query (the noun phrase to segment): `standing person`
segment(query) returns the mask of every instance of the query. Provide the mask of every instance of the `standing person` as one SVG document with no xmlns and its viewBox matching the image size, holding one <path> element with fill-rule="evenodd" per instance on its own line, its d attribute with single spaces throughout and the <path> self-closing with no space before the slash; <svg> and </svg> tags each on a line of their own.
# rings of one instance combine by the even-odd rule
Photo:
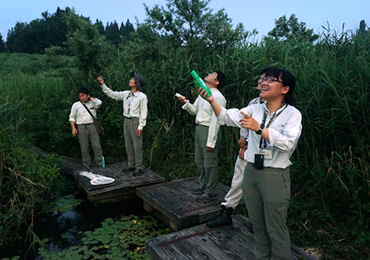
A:
<svg viewBox="0 0 370 260">
<path fill-rule="evenodd" d="M 289 233 L 286 223 L 287 213 L 290 197 L 290 175 L 289 168 L 291 164 L 290 158 L 295 149 L 302 130 L 301 122 L 302 118 L 300 111 L 295 108 L 295 99 L 293 95 L 296 79 L 289 71 L 279 68 L 270 68 L 266 73 L 266 77 L 262 79 L 262 86 L 260 97 L 267 101 L 263 104 L 255 104 L 242 109 L 226 109 L 219 106 L 212 96 L 205 98 L 204 90 L 200 90 L 200 95 L 210 103 L 219 120 L 230 126 L 248 128 L 248 148 L 245 154 L 247 162 L 242 187 L 249 217 L 252 222 L 255 240 L 255 258 L 260 259 L 290 259 L 291 247 Z"/>
<path fill-rule="evenodd" d="M 234 169 L 234 173 L 230 189 L 226 195 L 223 202 L 221 204 L 221 209 L 219 215 L 214 219 L 207 222 L 207 226 L 211 227 L 215 227 L 223 225 L 232 225 L 232 218 L 231 216 L 233 212 L 238 205 L 243 195 L 242 188 L 242 183 L 244 172 L 247 162 L 244 158 L 244 154 L 247 148 L 247 139 L 248 133 L 246 128 L 240 128 L 240 138 L 237 143 L 240 148 L 239 153 L 236 160 Z M 268 68 L 266 68 L 261 71 L 261 75 L 258 80 L 256 89 L 260 91 L 262 85 L 262 81 Z M 261 104 L 264 100 L 258 96 L 249 102 L 248 106 L 255 104 Z"/>
<path fill-rule="evenodd" d="M 193 194 L 199 194 L 197 201 L 204 203 L 217 199 L 217 195 L 216 190 L 218 182 L 218 155 L 220 140 L 221 138 L 220 125 L 209 103 L 199 96 L 192 105 L 185 97 L 178 97 L 178 100 L 185 104 L 181 107 L 192 115 L 195 115 L 195 121 L 196 125 L 195 134 L 195 162 L 200 174 L 199 181 L 200 185 L 197 189 L 192 190 Z M 217 70 L 207 76 L 204 80 L 205 83 L 212 93 L 216 102 L 222 107 L 226 107 L 226 100 L 219 90 L 221 88 L 225 85 L 225 76 L 222 72 Z"/>
<path fill-rule="evenodd" d="M 77 93 L 80 101 L 73 103 L 69 116 L 69 121 L 72 128 L 72 135 L 74 136 L 78 135 L 82 159 L 82 162 L 88 166 L 92 166 L 90 157 L 89 152 L 89 142 L 90 140 L 93 149 L 95 160 L 95 164 L 98 166 L 102 166 L 102 152 L 99 135 L 96 130 L 93 119 L 87 109 L 89 109 L 92 115 L 96 117 L 97 113 L 97 109 L 102 105 L 102 101 L 97 98 L 90 97 L 88 89 L 84 88 L 80 88 Z"/>
<path fill-rule="evenodd" d="M 104 93 L 109 97 L 116 100 L 123 100 L 123 105 L 124 127 L 125 145 L 128 162 L 128 167 L 122 170 L 125 172 L 134 172 L 134 176 L 139 176 L 143 174 L 144 167 L 143 160 L 143 142 L 142 131 L 146 124 L 147 114 L 147 96 L 141 91 L 145 83 L 143 76 L 132 71 L 129 83 L 131 90 L 123 91 L 113 91 L 105 85 L 103 78 L 100 76 L 97 78 Z"/>
</svg>

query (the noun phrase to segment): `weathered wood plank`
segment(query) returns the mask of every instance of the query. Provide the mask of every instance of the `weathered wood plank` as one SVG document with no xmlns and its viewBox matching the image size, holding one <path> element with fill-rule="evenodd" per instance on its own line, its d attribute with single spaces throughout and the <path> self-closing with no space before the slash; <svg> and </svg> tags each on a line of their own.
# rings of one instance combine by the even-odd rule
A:
<svg viewBox="0 0 370 260">
<path fill-rule="evenodd" d="M 135 176 L 131 173 L 123 173 L 122 170 L 126 165 L 126 162 L 122 162 L 109 165 L 109 164 L 104 168 L 98 167 L 94 167 L 90 169 L 94 172 L 93 173 L 113 178 L 115 179 L 115 182 L 105 185 L 94 186 L 90 184 L 90 180 L 87 178 L 79 175 L 80 171 L 74 171 L 74 175 L 78 175 L 78 179 L 83 189 L 88 195 L 88 199 L 93 202 L 97 205 L 101 204 L 114 203 L 133 199 L 137 198 L 136 193 L 136 188 L 148 185 L 160 183 L 164 181 L 163 177 L 154 172 L 149 169 L 145 169 L 143 175 L 139 176 Z"/>
<path fill-rule="evenodd" d="M 195 182 L 195 178 L 185 178 L 165 183 L 153 185 L 146 187 L 141 187 L 136 190 L 137 196 L 143 199 L 145 203 L 150 205 L 164 215 L 169 220 L 166 222 L 170 223 L 170 227 L 174 230 L 178 230 L 184 228 L 200 224 L 216 217 L 220 209 L 220 204 L 223 200 L 225 195 L 229 189 L 226 185 L 219 184 L 216 191 L 218 195 L 216 200 L 206 203 L 199 203 L 196 199 L 199 195 L 192 194 L 191 190 L 197 187 L 199 185 Z"/>
<path fill-rule="evenodd" d="M 94 167 L 88 168 L 84 166 L 80 160 L 64 156 L 62 159 L 62 165 L 61 167 L 63 171 L 71 175 L 76 180 L 78 187 L 82 189 L 87 194 L 87 198 L 96 205 L 100 205 L 135 199 L 137 198 L 136 193 L 136 188 L 139 187 L 163 182 L 164 178 L 150 169 L 144 169 L 144 174 L 140 176 L 135 176 L 131 173 L 123 173 L 122 169 L 127 168 L 127 162 L 122 162 L 111 164 L 107 164 L 105 168 L 99 167 Z M 90 179 L 79 174 L 83 171 L 87 171 L 116 179 L 113 183 L 95 186 L 90 184 Z M 48 153 L 37 147 L 34 147 L 34 152 L 43 157 L 48 156 Z"/>
<path fill-rule="evenodd" d="M 233 215 L 233 225 L 229 226 L 223 226 L 215 228 L 209 228 L 204 224 L 148 240 L 146 243 L 147 250 L 154 260 L 165 259 L 222 259 L 236 259 L 250 260 L 255 259 L 253 251 L 254 249 L 254 240 L 252 230 L 252 226 L 250 222 L 246 217 L 239 215 Z M 315 258 L 292 244 L 292 252 L 291 259 L 300 259 L 315 260 Z"/>
</svg>

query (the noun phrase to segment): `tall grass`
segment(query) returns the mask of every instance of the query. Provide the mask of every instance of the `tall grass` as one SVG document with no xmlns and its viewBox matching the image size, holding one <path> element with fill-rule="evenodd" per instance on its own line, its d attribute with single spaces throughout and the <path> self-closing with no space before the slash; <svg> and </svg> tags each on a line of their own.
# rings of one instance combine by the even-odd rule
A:
<svg viewBox="0 0 370 260">
<path fill-rule="evenodd" d="M 162 42 L 157 42 L 147 50 L 146 43 L 132 43 L 111 54 L 112 63 L 102 71 L 105 81 L 114 90 L 128 90 L 129 73 L 134 69 L 143 74 L 146 80 L 144 92 L 148 95 L 149 117 L 144 132 L 146 165 L 169 179 L 181 178 L 195 174 L 193 146 L 194 118 L 182 110 L 174 95 L 177 91 L 193 102 L 197 94 L 189 72 L 194 68 L 202 77 L 216 69 L 222 69 L 227 77 L 227 84 L 222 90 L 228 102 L 228 107 L 243 107 L 258 94 L 254 88 L 261 69 L 268 66 L 279 66 L 289 69 L 297 78 L 296 95 L 299 109 L 303 116 L 303 132 L 296 151 L 293 156 L 292 177 L 292 200 L 290 211 L 289 226 L 293 235 L 293 242 L 299 245 L 320 247 L 324 254 L 345 258 L 353 257 L 360 258 L 369 252 L 369 223 L 370 207 L 368 198 L 370 193 L 369 162 L 370 151 L 369 102 L 370 64 L 369 55 L 370 39 L 369 33 L 360 37 L 346 32 L 339 34 L 328 32 L 322 35 L 318 43 L 314 45 L 302 42 L 291 42 L 287 43 L 267 40 L 259 44 L 250 44 L 225 52 L 188 53 L 186 49 L 169 47 Z M 25 108 L 28 122 L 19 127 L 29 129 L 35 143 L 50 151 L 79 157 L 78 141 L 71 136 L 68 120 L 69 109 L 77 98 L 76 92 L 79 87 L 86 86 L 92 91 L 92 95 L 103 99 L 103 104 L 97 115 L 108 133 L 102 139 L 103 150 L 108 163 L 125 159 L 124 149 L 122 103 L 111 100 L 102 93 L 94 77 L 86 84 L 74 71 L 66 70 L 57 78 L 38 75 L 17 74 L 3 79 L 3 91 L 9 93 L 5 100 L 2 94 L 1 102 L 17 104 Z M 226 184 L 230 183 L 237 151 L 238 128 L 222 127 L 223 136 L 220 154 L 220 180 Z"/>
<path fill-rule="evenodd" d="M 38 158 L 32 154 L 31 146 L 32 134 L 29 134 L 30 127 L 33 126 L 32 120 L 28 118 L 25 112 L 29 103 L 23 98 L 16 100 L 13 97 L 19 94 L 16 90 L 11 94 L 8 88 L 3 88 L 0 97 L 0 193 L 0 245 L 6 247 L 25 239 L 25 234 L 21 231 L 28 227 L 32 229 L 35 219 L 39 213 L 55 195 L 59 188 L 60 183 L 58 180 L 60 169 L 60 164 L 58 158 L 53 156 L 44 160 Z"/>
</svg>

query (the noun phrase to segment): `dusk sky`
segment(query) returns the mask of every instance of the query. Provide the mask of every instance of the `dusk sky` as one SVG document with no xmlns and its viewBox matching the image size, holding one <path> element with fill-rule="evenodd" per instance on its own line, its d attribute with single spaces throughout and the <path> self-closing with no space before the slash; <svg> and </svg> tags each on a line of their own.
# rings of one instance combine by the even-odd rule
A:
<svg viewBox="0 0 370 260">
<path fill-rule="evenodd" d="M 265 35 L 274 28 L 276 20 L 285 14 L 288 19 L 291 14 L 295 14 L 299 22 L 305 22 L 308 29 L 314 29 L 315 34 L 323 31 L 322 26 L 327 27 L 329 23 L 331 29 L 340 32 L 344 23 L 344 30 L 355 30 L 359 27 L 359 22 L 364 19 L 368 26 L 370 26 L 370 0 L 364 0 L 283 0 L 277 1 L 267 0 L 263 1 L 259 0 L 211 0 L 209 6 L 215 12 L 223 8 L 231 19 L 233 24 L 242 23 L 245 29 L 249 31 L 256 29 L 260 36 Z M 94 23 L 97 18 L 102 21 L 105 26 L 107 22 L 117 21 L 119 24 L 129 19 L 135 26 L 137 17 L 139 23 L 143 23 L 146 17 L 144 6 L 145 2 L 151 9 L 156 3 L 160 6 L 165 6 L 168 1 L 164 0 L 68 0 L 0 0 L 0 32 L 5 41 L 8 31 L 15 26 L 16 22 L 24 22 L 28 23 L 32 20 L 41 18 L 41 13 L 47 11 L 51 14 L 55 13 L 57 7 L 64 9 L 68 7 L 75 9 L 76 14 L 91 18 L 89 19 Z"/>
</svg>

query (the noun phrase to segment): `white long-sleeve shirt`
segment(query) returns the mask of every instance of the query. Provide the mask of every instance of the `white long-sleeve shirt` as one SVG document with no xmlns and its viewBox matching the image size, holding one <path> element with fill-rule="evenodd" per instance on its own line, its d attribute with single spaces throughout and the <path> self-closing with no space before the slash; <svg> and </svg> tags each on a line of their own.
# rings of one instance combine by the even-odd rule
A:
<svg viewBox="0 0 370 260">
<path fill-rule="evenodd" d="M 148 102 L 147 97 L 144 93 L 138 90 L 134 94 L 130 91 L 113 91 L 108 87 L 104 83 L 101 87 L 104 93 L 109 97 L 116 100 L 123 100 L 123 116 L 129 118 L 135 117 L 139 119 L 139 125 L 137 129 L 142 130 L 146 124 L 147 114 L 148 114 L 147 103 Z"/>
<path fill-rule="evenodd" d="M 265 141 L 262 142 L 262 149 L 267 149 L 272 150 L 272 159 L 264 159 L 264 167 L 285 168 L 292 164 L 290 158 L 296 148 L 302 129 L 301 120 L 302 122 L 302 116 L 299 110 L 292 106 L 288 105 L 285 109 L 283 107 L 273 113 L 270 113 L 265 103 L 263 104 L 254 104 L 240 110 L 238 109 L 229 109 L 221 108 L 221 113 L 217 118 L 223 123 L 227 125 L 241 128 L 240 121 L 244 116 L 239 112 L 243 112 L 249 115 L 253 118 L 260 124 L 262 123 L 263 115 L 266 110 L 267 115 L 266 118 L 266 125 L 274 113 L 279 114 L 272 122 L 268 128 L 269 142 Z M 249 130 L 248 133 L 248 148 L 245 154 L 245 157 L 248 162 L 254 163 L 254 155 L 260 153 L 260 149 L 259 147 L 261 136 L 256 134 L 255 131 Z M 278 113 L 282 110 L 281 114 Z"/>
<path fill-rule="evenodd" d="M 240 131 L 240 136 L 241 138 L 245 138 L 245 140 L 248 136 L 248 129 L 246 128 L 241 128 Z M 261 101 L 260 97 L 257 97 L 253 99 L 248 103 L 248 107 L 249 106 L 253 104 L 260 104 L 261 102 Z"/>
<path fill-rule="evenodd" d="M 75 122 L 75 124 L 88 124 L 93 123 L 93 120 L 91 116 L 86 109 L 79 100 L 72 105 L 71 110 L 69 116 L 69 121 Z M 95 118 L 96 118 L 97 113 L 97 109 L 101 106 L 102 102 L 102 101 L 97 98 L 93 98 L 95 99 L 94 101 L 90 100 L 86 103 L 84 103 L 88 108 Z"/>
<path fill-rule="evenodd" d="M 195 115 L 195 123 L 200 125 L 209 126 L 208 132 L 207 143 L 206 147 L 214 148 L 216 144 L 217 140 L 218 133 L 220 128 L 220 124 L 217 119 L 214 113 L 210 104 L 205 100 L 201 97 L 199 95 L 192 105 L 188 100 L 181 108 L 187 111 L 192 115 Z M 219 90 L 216 88 L 212 88 L 210 89 L 215 100 L 221 107 L 226 107 L 226 100 Z"/>
</svg>

